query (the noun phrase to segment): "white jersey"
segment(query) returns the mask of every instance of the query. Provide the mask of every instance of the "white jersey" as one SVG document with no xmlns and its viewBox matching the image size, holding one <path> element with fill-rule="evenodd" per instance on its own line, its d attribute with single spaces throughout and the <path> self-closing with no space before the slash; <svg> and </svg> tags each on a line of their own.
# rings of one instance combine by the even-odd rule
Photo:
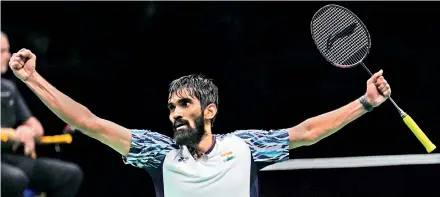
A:
<svg viewBox="0 0 440 197">
<path fill-rule="evenodd" d="M 157 197 L 257 197 L 259 191 L 257 173 L 260 169 L 270 164 L 287 160 L 289 157 L 289 137 L 286 129 L 269 131 L 259 130 L 240 130 L 229 134 L 221 135 L 214 135 L 214 142 L 210 149 L 198 159 L 194 154 L 194 150 L 185 146 L 179 146 L 170 138 L 158 133 L 146 130 L 132 130 L 132 138 L 130 151 L 127 157 L 123 157 L 123 161 L 136 167 L 142 168 L 148 171 L 152 177 L 155 187 Z"/>
</svg>

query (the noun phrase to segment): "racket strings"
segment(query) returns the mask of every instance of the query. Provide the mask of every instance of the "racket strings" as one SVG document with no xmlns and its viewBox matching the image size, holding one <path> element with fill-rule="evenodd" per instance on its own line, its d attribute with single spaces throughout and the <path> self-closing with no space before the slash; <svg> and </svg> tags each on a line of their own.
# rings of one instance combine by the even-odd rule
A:
<svg viewBox="0 0 440 197">
<path fill-rule="evenodd" d="M 332 51 L 334 51 L 334 53 L 327 53 L 329 56 L 329 58 L 336 62 L 345 62 L 346 58 L 352 56 L 353 50 L 348 48 L 355 46 L 355 47 L 360 43 L 352 43 L 349 41 L 359 41 L 360 35 L 361 34 L 354 34 L 353 39 L 346 41 L 348 40 L 337 40 Z M 340 27 L 346 27 L 356 21 L 347 14 L 347 13 L 342 12 L 338 12 L 335 8 L 330 8 L 333 9 L 327 12 L 326 18 L 330 19 L 335 18 L 347 18 L 350 20 L 333 20 L 333 25 L 331 29 L 335 32 L 339 32 L 337 31 L 343 28 Z M 323 48 L 326 44 L 327 39 L 322 39 L 321 41 L 321 45 Z M 325 37 L 324 33 L 321 38 L 325 38 Z"/>
<path fill-rule="evenodd" d="M 359 62 L 365 57 L 369 49 L 369 37 L 367 31 L 362 26 L 358 19 L 349 12 L 337 7 L 330 7 L 322 10 L 316 14 L 312 22 L 313 34 L 314 39 L 317 46 L 325 57 L 326 56 L 329 61 L 341 65 L 346 65 L 350 66 Z M 331 50 L 327 51 L 327 47 L 329 36 L 333 34 L 334 35 L 354 23 L 358 25 L 357 26 L 352 34 L 349 36 L 338 39 L 332 44 Z"/>
<path fill-rule="evenodd" d="M 352 39 L 347 41 L 348 40 L 337 40 L 332 51 L 335 53 L 327 53 L 329 58 L 336 62 L 345 62 L 347 58 L 353 55 L 353 49 L 349 49 L 359 45 L 359 43 L 352 43 L 349 41 L 355 42 L 360 40 L 360 34 L 354 34 Z M 325 14 L 322 18 L 328 19 L 332 21 L 332 23 L 329 23 L 331 26 L 326 25 L 330 32 L 337 32 L 351 24 L 357 21 L 347 13 L 336 9 L 337 8 L 329 8 Z M 325 47 L 327 43 L 326 35 L 324 34 L 320 35 L 321 41 L 320 46 Z M 338 19 L 350 19 L 348 20 L 331 20 L 335 18 Z M 323 19 L 322 22 L 326 22 Z"/>
</svg>

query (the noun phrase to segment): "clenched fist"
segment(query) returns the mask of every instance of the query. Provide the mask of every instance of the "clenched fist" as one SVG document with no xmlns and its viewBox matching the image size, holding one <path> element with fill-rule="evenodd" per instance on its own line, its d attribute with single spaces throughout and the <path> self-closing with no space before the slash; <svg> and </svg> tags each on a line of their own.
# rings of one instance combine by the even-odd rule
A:
<svg viewBox="0 0 440 197">
<path fill-rule="evenodd" d="M 377 107 L 389 98 L 391 94 L 391 90 L 390 86 L 384 78 L 383 75 L 383 70 L 380 70 L 380 71 L 374 74 L 367 82 L 367 90 L 365 96 L 366 101 L 372 105 L 373 107 Z"/>
<path fill-rule="evenodd" d="M 16 53 L 14 53 L 10 59 L 9 64 L 9 65 L 11 69 L 15 75 L 16 76 L 23 81 L 26 81 L 36 70 L 35 71 L 36 63 L 36 57 L 30 50 L 24 49 L 22 49 Z"/>
</svg>

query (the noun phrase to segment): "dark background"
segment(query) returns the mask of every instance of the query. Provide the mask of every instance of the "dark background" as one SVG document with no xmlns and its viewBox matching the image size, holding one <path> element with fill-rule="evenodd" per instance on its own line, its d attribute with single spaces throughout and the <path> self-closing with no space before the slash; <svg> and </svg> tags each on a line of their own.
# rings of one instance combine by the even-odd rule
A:
<svg viewBox="0 0 440 197">
<path fill-rule="evenodd" d="M 24 47 L 36 52 L 39 62 L 38 71 L 56 87 L 103 118 L 111 120 L 129 128 L 145 128 L 171 135 L 167 107 L 167 86 L 171 80 L 186 74 L 202 73 L 214 79 L 220 90 L 220 109 L 214 133 L 226 133 L 238 129 L 273 129 L 293 126 L 308 118 L 337 108 L 361 96 L 365 90 L 365 83 L 369 76 L 362 68 L 342 69 L 334 67 L 327 63 L 314 46 L 310 33 L 310 20 L 317 9 L 331 2 L 118 2 L 2 2 L 2 30 L 8 34 L 12 53 Z M 440 145 L 439 134 L 436 124 L 438 120 L 438 53 L 439 40 L 438 4 L 426 2 L 338 2 L 358 15 L 368 28 L 372 38 L 372 50 L 365 62 L 373 73 L 383 68 L 384 75 L 392 87 L 394 99 L 419 125 L 435 144 Z M 262 190 L 265 196 L 438 196 L 437 188 L 440 169 L 438 165 L 418 166 L 266 172 L 260 174 Z M 291 150 L 291 158 L 308 158 L 427 153 L 403 122 L 390 102 L 386 102 L 380 107 L 349 125 L 336 134 L 312 146 Z M 85 180 L 79 196 L 154 196 L 152 182 L 145 171 L 123 164 L 120 156 L 108 147 L 77 132 L 72 145 L 64 146 L 62 154 L 57 154 L 51 146 L 38 148 L 40 155 L 57 157 L 78 163 L 85 171 Z M 47 134 L 59 134 L 65 124 L 53 114 L 21 82 L 18 86 L 34 114 L 42 121 Z M 4 77 L 15 79 L 9 71 Z"/>
</svg>

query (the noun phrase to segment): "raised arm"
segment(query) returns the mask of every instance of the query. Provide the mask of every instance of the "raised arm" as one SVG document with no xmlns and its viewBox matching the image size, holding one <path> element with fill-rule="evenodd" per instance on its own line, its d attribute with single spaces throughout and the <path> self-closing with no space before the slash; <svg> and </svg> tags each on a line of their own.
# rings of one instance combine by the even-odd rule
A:
<svg viewBox="0 0 440 197">
<path fill-rule="evenodd" d="M 31 51 L 22 48 L 18 53 L 14 53 L 11 58 L 9 64 L 15 75 L 20 79 L 44 102 L 47 107 L 66 123 L 74 127 L 89 136 L 109 146 L 124 156 L 126 156 L 130 150 L 131 140 L 131 132 L 130 130 L 112 122 L 98 117 L 92 113 L 89 109 L 70 98 L 58 90 L 35 71 L 36 57 Z"/>
<path fill-rule="evenodd" d="M 391 90 L 389 85 L 382 75 L 383 71 L 381 70 L 373 75 L 367 82 L 367 89 L 366 94 L 359 99 L 357 99 L 344 106 L 332 111 L 310 118 L 291 128 L 287 129 L 289 134 L 290 146 L 291 149 L 303 146 L 312 145 L 338 131 L 346 125 L 360 117 L 366 113 L 371 109 L 378 106 L 386 100 L 391 95 Z"/>
</svg>

